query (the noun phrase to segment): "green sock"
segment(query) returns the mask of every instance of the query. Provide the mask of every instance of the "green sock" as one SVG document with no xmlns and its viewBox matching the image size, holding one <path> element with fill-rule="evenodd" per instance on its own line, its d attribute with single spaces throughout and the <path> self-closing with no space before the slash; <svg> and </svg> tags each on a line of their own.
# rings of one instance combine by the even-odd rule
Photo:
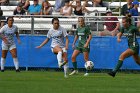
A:
<svg viewBox="0 0 140 93">
<path fill-rule="evenodd" d="M 123 61 L 122 60 L 118 60 L 118 62 L 116 66 L 113 70 L 113 72 L 115 72 L 116 73 L 121 67 L 123 63 Z"/>
<path fill-rule="evenodd" d="M 77 70 L 77 62 L 72 62 L 74 69 L 75 70 Z"/>
</svg>

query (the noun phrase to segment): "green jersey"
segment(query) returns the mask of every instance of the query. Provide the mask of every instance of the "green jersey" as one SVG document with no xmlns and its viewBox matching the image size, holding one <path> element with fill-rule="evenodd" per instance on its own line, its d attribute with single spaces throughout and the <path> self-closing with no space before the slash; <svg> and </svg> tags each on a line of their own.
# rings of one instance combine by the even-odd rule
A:
<svg viewBox="0 0 140 93">
<path fill-rule="evenodd" d="M 77 35 L 79 40 L 78 45 L 78 47 L 84 47 L 84 43 L 85 44 L 87 40 L 89 35 L 91 34 L 90 29 L 88 26 L 83 26 L 85 27 L 78 27 L 76 32 L 76 36 Z"/>
<path fill-rule="evenodd" d="M 121 32 L 126 36 L 127 36 L 128 41 L 128 45 L 130 49 L 134 50 L 134 52 L 138 52 L 139 51 L 138 48 L 139 50 L 139 45 L 136 38 L 136 33 L 138 32 L 138 28 L 136 26 L 132 25 L 131 25 L 127 28 L 122 27 L 120 32 Z"/>
</svg>

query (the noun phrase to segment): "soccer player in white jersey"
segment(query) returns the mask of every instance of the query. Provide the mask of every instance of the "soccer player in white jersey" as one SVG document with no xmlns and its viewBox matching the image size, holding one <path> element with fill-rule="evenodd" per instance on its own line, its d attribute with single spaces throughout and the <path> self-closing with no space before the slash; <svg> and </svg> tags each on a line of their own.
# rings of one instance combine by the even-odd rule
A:
<svg viewBox="0 0 140 93">
<path fill-rule="evenodd" d="M 7 25 L 4 25 L 0 30 L 0 35 L 2 39 L 2 50 L 1 65 L 1 72 L 4 72 L 4 65 L 6 61 L 6 57 L 9 50 L 11 54 L 12 55 L 16 71 L 16 72 L 20 72 L 19 69 L 19 63 L 17 57 L 17 52 L 16 45 L 14 41 L 14 37 L 15 33 L 18 41 L 19 44 L 20 42 L 20 37 L 19 39 L 18 29 L 16 25 L 13 25 L 14 20 L 13 17 L 8 17 L 7 20 Z"/>
<path fill-rule="evenodd" d="M 57 54 L 58 65 L 60 69 L 63 65 L 64 67 L 64 76 L 67 77 L 68 67 L 67 52 L 69 40 L 68 39 L 68 35 L 65 29 L 59 25 L 59 19 L 56 17 L 52 19 L 53 28 L 51 28 L 48 32 L 46 40 L 41 44 L 40 45 L 40 46 L 35 47 L 38 48 L 39 48 L 43 47 L 52 37 L 51 48 L 53 53 Z M 65 62 L 62 62 L 62 58 L 63 60 Z M 66 40 L 64 43 L 64 39 Z"/>
</svg>

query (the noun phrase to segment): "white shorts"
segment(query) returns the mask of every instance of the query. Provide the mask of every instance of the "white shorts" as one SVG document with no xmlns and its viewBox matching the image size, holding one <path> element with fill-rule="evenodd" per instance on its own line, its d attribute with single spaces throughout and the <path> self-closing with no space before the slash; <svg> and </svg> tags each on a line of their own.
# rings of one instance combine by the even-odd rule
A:
<svg viewBox="0 0 140 93">
<path fill-rule="evenodd" d="M 64 48 L 66 47 L 62 48 L 63 54 L 64 52 L 67 53 L 67 50 Z M 53 48 L 51 48 L 51 49 L 53 53 Z"/>
<path fill-rule="evenodd" d="M 2 50 L 11 50 L 17 47 L 16 46 L 15 44 L 10 45 L 2 44 Z"/>
</svg>

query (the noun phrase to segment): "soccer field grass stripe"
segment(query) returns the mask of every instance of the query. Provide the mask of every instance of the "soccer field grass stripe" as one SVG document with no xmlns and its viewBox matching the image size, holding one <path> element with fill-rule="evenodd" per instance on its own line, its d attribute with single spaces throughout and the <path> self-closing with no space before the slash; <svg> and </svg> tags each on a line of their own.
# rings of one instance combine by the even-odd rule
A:
<svg viewBox="0 0 140 93">
<path fill-rule="evenodd" d="M 82 76 L 85 74 L 83 73 L 79 73 L 78 75 L 70 76 L 68 77 L 70 78 L 64 78 L 63 72 L 53 72 L 45 71 L 47 72 L 35 71 L 24 71 L 20 73 L 17 73 L 13 71 L 5 71 L 4 73 L 0 73 L 0 93 L 139 93 L 140 91 L 139 85 L 140 83 L 140 74 L 134 74 L 132 73 L 128 74 L 122 73 L 118 73 L 115 78 L 113 78 L 109 76 L 105 73 L 91 73 L 90 76 L 86 77 Z"/>
</svg>

